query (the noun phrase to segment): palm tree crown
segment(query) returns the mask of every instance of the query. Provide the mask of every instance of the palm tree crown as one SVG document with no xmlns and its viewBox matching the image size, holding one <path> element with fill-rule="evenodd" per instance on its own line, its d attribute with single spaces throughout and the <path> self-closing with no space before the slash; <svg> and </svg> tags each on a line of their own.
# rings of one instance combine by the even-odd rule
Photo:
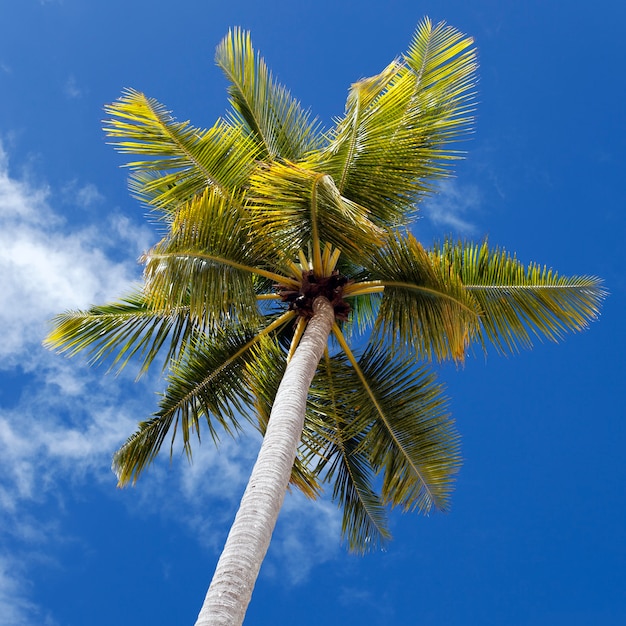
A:
<svg viewBox="0 0 626 626">
<path fill-rule="evenodd" d="M 114 464 L 121 486 L 134 481 L 158 453 L 168 434 L 179 436 L 189 458 L 203 423 L 216 443 L 223 432 L 235 433 L 247 418 L 264 434 L 279 384 L 322 297 L 335 312 L 327 344 L 308 392 L 305 421 L 290 481 L 310 497 L 318 497 L 324 483 L 332 484 L 332 496 L 343 509 L 343 535 L 351 548 L 363 552 L 390 537 L 385 515 L 388 505 L 410 510 L 446 509 L 460 460 L 458 437 L 430 363 L 447 360 L 462 362 L 471 345 L 507 352 L 530 346 L 533 336 L 559 339 L 566 331 L 582 329 L 597 315 L 603 292 L 599 279 L 584 276 L 567 278 L 536 264 L 525 266 L 505 251 L 480 243 L 447 240 L 427 249 L 409 230 L 418 204 L 460 155 L 451 144 L 471 131 L 476 65 L 472 40 L 450 27 L 425 20 L 419 26 L 407 52 L 376 75 L 351 85 L 344 113 L 330 130 L 324 130 L 275 79 L 243 30 L 231 30 L 217 49 L 216 61 L 229 79 L 230 112 L 207 130 L 176 121 L 162 105 L 131 89 L 107 109 L 106 132 L 121 152 L 138 155 L 129 165 L 131 192 L 152 210 L 165 227 L 165 236 L 143 257 L 145 279 L 141 288 L 115 303 L 57 316 L 47 344 L 72 355 L 86 350 L 94 363 L 108 359 L 119 368 L 138 357 L 143 372 L 158 358 L 167 366 L 167 384 L 156 412 L 144 422 L 115 455 Z"/>
</svg>

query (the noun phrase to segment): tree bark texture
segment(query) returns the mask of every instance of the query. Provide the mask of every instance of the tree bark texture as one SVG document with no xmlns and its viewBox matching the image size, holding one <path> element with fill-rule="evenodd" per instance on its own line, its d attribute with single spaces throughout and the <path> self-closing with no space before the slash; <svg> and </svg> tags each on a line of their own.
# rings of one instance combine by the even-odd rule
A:
<svg viewBox="0 0 626 626">
<path fill-rule="evenodd" d="M 313 303 L 314 313 L 286 370 L 276 395 L 265 436 L 255 464 L 195 626 L 240 626 L 243 621 L 262 562 L 266 554 L 288 485 L 298 445 L 302 435 L 308 391 L 319 362 L 324 352 L 334 320 L 334 310 L 326 298 L 320 297 Z"/>
</svg>

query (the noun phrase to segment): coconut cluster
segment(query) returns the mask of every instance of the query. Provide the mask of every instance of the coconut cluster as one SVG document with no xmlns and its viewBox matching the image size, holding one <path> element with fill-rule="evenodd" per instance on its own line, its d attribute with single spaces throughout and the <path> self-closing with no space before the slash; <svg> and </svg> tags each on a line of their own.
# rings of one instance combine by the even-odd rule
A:
<svg viewBox="0 0 626 626">
<path fill-rule="evenodd" d="M 313 317 L 313 301 L 320 296 L 326 297 L 333 307 L 336 319 L 346 321 L 351 310 L 351 306 L 343 297 L 344 287 L 352 281 L 335 270 L 328 276 L 316 276 L 313 270 L 302 272 L 302 280 L 299 289 L 279 285 L 275 286 L 283 302 L 289 303 L 289 309 L 297 312 L 299 316 L 309 318 Z"/>
</svg>

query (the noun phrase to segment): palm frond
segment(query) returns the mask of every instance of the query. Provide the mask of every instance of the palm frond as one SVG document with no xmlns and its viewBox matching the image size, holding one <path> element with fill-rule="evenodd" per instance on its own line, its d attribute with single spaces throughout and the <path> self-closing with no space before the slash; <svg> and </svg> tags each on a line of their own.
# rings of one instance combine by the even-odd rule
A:
<svg viewBox="0 0 626 626">
<path fill-rule="evenodd" d="M 145 257 L 146 264 L 145 271 L 146 291 L 157 309 L 177 308 L 183 303 L 188 304 L 192 317 L 201 325 L 220 324 L 223 317 L 234 315 L 251 326 L 258 322 L 257 298 L 259 286 L 266 283 L 259 282 L 258 277 L 289 284 L 290 279 L 263 269 L 265 261 L 250 243 L 253 237 L 246 215 L 238 203 L 222 196 L 215 189 L 207 188 L 205 192 L 179 209 L 168 236 L 153 248 Z"/>
<path fill-rule="evenodd" d="M 370 259 L 369 268 L 370 280 L 348 286 L 345 290 L 346 296 L 384 292 L 375 326 L 375 334 L 378 338 L 398 347 L 402 345 L 417 353 L 418 358 L 443 360 L 451 358 L 459 362 L 464 360 L 466 347 L 477 331 L 480 311 L 471 293 L 465 290 L 455 274 L 445 267 L 437 265 L 417 240 L 410 233 L 405 236 L 398 234 L 389 238 L 385 246 L 377 251 Z"/>
<path fill-rule="evenodd" d="M 342 535 L 351 551 L 361 553 L 379 549 L 392 537 L 387 524 L 387 516 L 384 504 L 374 487 L 375 477 L 368 455 L 362 451 L 363 438 L 347 438 L 338 433 L 339 443 L 329 448 L 330 463 L 327 469 L 327 480 L 333 484 L 333 500 L 338 503 L 342 510 Z"/>
<path fill-rule="evenodd" d="M 360 205 L 367 206 L 373 213 L 372 219 L 379 225 L 394 228 L 405 223 L 414 211 L 414 205 L 421 195 L 431 190 L 435 180 L 448 174 L 449 164 L 461 155 L 448 147 L 451 142 L 459 139 L 470 128 L 476 65 L 476 58 L 472 40 L 442 23 L 435 26 L 426 19 L 418 28 L 408 52 L 401 61 L 395 61 L 380 74 L 353 84 L 347 101 L 345 114 L 330 134 L 328 147 L 320 155 L 320 167 L 333 177 L 341 194 Z"/>
<path fill-rule="evenodd" d="M 118 479 L 118 486 L 122 487 L 131 482 L 134 484 L 143 470 L 155 459 L 172 425 L 174 418 L 173 414 L 162 416 L 156 416 L 139 423 L 138 430 L 130 436 L 124 444 L 113 456 L 112 468 Z"/>
<path fill-rule="evenodd" d="M 151 308 L 143 294 L 137 291 L 114 303 L 92 307 L 85 311 L 69 311 L 55 317 L 52 322 L 53 328 L 44 341 L 45 346 L 71 356 L 86 351 L 90 364 L 102 363 L 112 356 L 111 368 L 124 368 L 133 357 L 138 356 L 142 363 L 139 374 L 145 373 L 157 356 L 161 358 L 164 366 L 172 359 L 177 358 L 188 342 L 198 337 L 203 331 L 193 322 L 189 313 L 189 307 L 184 305 L 172 310 L 161 311 Z"/>
<path fill-rule="evenodd" d="M 486 241 L 481 244 L 448 241 L 429 252 L 436 265 L 449 265 L 451 271 L 458 275 L 464 288 L 478 303 L 481 309 L 479 337 L 484 347 L 488 340 L 501 352 L 515 351 L 532 345 L 532 337 L 545 337 L 556 342 L 567 332 L 582 330 L 599 315 L 600 305 L 606 294 L 600 279 L 590 276 L 563 277 L 547 267 L 532 263 L 526 266 L 501 248 L 490 249 Z"/>
<path fill-rule="evenodd" d="M 117 302 L 57 316 L 45 344 L 69 355 L 85 352 L 93 363 L 108 361 L 120 369 L 137 357 L 143 372 L 159 357 L 169 369 L 157 411 L 119 448 L 113 464 L 121 486 L 136 481 L 170 436 L 170 456 L 177 441 L 191 460 L 193 438 L 207 431 L 216 444 L 224 433 L 234 435 L 248 418 L 264 436 L 285 367 L 306 328 L 317 293 L 330 296 L 337 320 L 309 391 L 302 434 L 291 474 L 291 484 L 313 499 L 320 495 L 324 481 L 333 484 L 332 498 L 343 510 L 342 534 L 352 550 L 363 552 L 390 538 L 385 509 L 398 506 L 405 510 L 447 509 L 460 459 L 458 437 L 442 388 L 429 368 L 416 366 L 416 360 L 463 360 L 470 342 L 493 343 L 502 353 L 530 345 L 534 336 L 558 340 L 566 331 L 583 329 L 598 313 L 605 291 L 597 277 L 562 277 L 537 263 L 525 266 L 503 250 L 477 244 L 449 242 L 427 251 L 406 229 L 420 200 L 462 155 L 452 145 L 472 129 L 476 60 L 472 40 L 451 27 L 426 20 L 419 25 L 407 52 L 376 75 L 351 85 L 344 114 L 326 134 L 271 73 L 244 30 L 232 29 L 216 50 L 216 62 L 229 80 L 230 114 L 207 130 L 176 120 L 162 104 L 130 89 L 106 109 L 105 131 L 121 154 L 132 154 L 130 190 L 166 223 L 164 238 L 145 255 L 144 288 Z M 346 337 L 373 330 L 364 352 L 355 355 Z"/>
<path fill-rule="evenodd" d="M 229 91 L 230 98 L 236 117 L 247 125 L 250 133 L 261 149 L 263 155 L 271 160 L 278 158 L 293 160 L 300 158 L 319 144 L 318 125 L 285 88 L 275 80 L 261 56 L 255 53 L 249 33 L 237 28 L 230 31 L 216 50 L 216 62 L 223 71 L 230 82 Z"/>
<path fill-rule="evenodd" d="M 255 233 L 261 237 L 262 245 L 268 245 L 270 241 L 286 255 L 294 258 L 300 250 L 306 250 L 308 245 L 320 249 L 327 243 L 341 250 L 344 255 L 362 260 L 372 249 L 381 243 L 382 232 L 369 218 L 368 211 L 343 198 L 329 176 L 293 163 L 274 163 L 267 167 L 256 170 L 250 181 L 249 202 L 250 220 Z"/>
<path fill-rule="evenodd" d="M 245 363 L 246 358 L 250 359 L 250 348 L 259 340 L 254 333 L 241 329 L 223 328 L 221 332 L 214 332 L 202 342 L 198 342 L 189 350 L 184 353 L 182 358 L 173 365 L 167 378 L 168 386 L 161 399 L 158 417 L 173 414 L 180 417 L 185 449 L 189 451 L 190 432 L 195 430 L 199 436 L 199 416 L 204 415 L 207 419 L 210 434 L 215 441 L 219 439 L 218 431 L 209 418 L 213 417 L 227 433 L 231 431 L 230 422 L 236 431 L 238 424 L 235 412 L 244 413 L 243 406 L 250 401 L 246 384 L 240 372 Z"/>
<path fill-rule="evenodd" d="M 130 162 L 127 166 L 136 171 L 131 176 L 130 186 L 133 193 L 152 208 L 169 211 L 200 193 L 208 186 L 218 191 L 220 195 L 228 197 L 243 186 L 255 165 L 260 149 L 248 138 L 241 127 L 219 120 L 212 128 L 205 130 L 194 127 L 187 122 L 177 122 L 162 104 L 134 90 L 126 90 L 119 100 L 105 107 L 106 112 L 113 117 L 106 121 L 104 129 L 108 137 L 115 139 L 114 144 L 121 153 L 138 155 L 146 158 Z"/>
<path fill-rule="evenodd" d="M 341 325 L 342 332 L 351 341 L 358 340 L 358 337 L 365 337 L 374 326 L 378 317 L 380 304 L 381 304 L 383 295 L 381 290 L 381 293 L 370 293 L 363 295 L 350 297 L 346 300 L 349 304 L 351 308 L 349 320 Z"/>
<path fill-rule="evenodd" d="M 232 435 L 240 429 L 239 419 L 243 416 L 250 420 L 247 409 L 254 405 L 246 372 L 255 360 L 257 353 L 255 348 L 293 318 L 293 312 L 287 312 L 281 315 L 266 318 L 264 326 L 258 329 L 249 329 L 235 322 L 213 329 L 210 335 L 204 335 L 190 344 L 177 361 L 172 364 L 167 379 L 167 386 L 159 403 L 159 409 L 150 420 L 140 423 L 140 428 L 114 456 L 114 468 L 121 486 L 136 481 L 141 473 L 156 457 L 168 432 L 172 431 L 170 454 L 172 453 L 179 426 L 182 438 L 183 449 L 190 460 L 192 456 L 191 440 L 193 433 L 200 440 L 200 423 L 203 417 L 213 442 L 218 443 L 221 432 Z"/>
<path fill-rule="evenodd" d="M 413 358 L 379 347 L 369 347 L 357 362 L 335 325 L 334 332 L 352 364 L 359 386 L 355 385 L 350 404 L 359 407 L 360 420 L 371 424 L 359 448 L 366 453 L 374 470 L 383 474 L 382 495 L 383 502 L 409 510 L 417 509 L 426 513 L 433 507 L 442 510 L 447 509 L 455 475 L 460 466 L 459 437 L 452 420 L 447 413 L 447 400 L 443 395 L 441 386 L 435 382 L 434 374 L 425 367 L 416 369 Z"/>
<path fill-rule="evenodd" d="M 314 473 L 323 475 L 324 481 L 333 485 L 333 499 L 342 509 L 342 535 L 351 550 L 362 553 L 379 547 L 391 536 L 387 526 L 387 518 L 384 506 L 374 487 L 375 475 L 367 454 L 363 449 L 363 441 L 371 424 L 360 419 L 359 410 L 351 401 L 354 388 L 359 386 L 359 381 L 343 353 L 330 357 L 327 351 L 321 362 L 310 390 L 307 408 L 307 423 L 310 436 L 302 441 L 310 451 L 310 459 L 317 459 Z"/>
</svg>

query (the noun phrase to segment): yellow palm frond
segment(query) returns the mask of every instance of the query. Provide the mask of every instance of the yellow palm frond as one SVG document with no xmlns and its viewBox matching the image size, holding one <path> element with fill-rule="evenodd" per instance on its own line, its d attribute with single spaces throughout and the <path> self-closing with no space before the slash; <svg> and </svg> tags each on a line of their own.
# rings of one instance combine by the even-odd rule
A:
<svg viewBox="0 0 626 626">
<path fill-rule="evenodd" d="M 328 146 L 318 157 L 322 168 L 333 177 L 341 194 L 372 212 L 374 223 L 394 228 L 405 223 L 415 209 L 415 202 L 426 192 L 432 189 L 433 181 L 448 174 L 448 164 L 461 156 L 448 146 L 471 129 L 476 63 L 472 40 L 443 23 L 435 25 L 426 19 L 418 29 L 409 50 L 402 60 L 392 63 L 380 75 L 354 83 L 349 93 L 345 115 L 331 132 Z"/>
<path fill-rule="evenodd" d="M 203 191 L 208 186 L 224 197 L 230 196 L 244 185 L 255 166 L 259 151 L 257 145 L 247 137 L 241 128 L 219 120 L 212 128 L 205 130 L 194 127 L 188 122 L 177 122 L 163 105 L 139 92 L 127 89 L 119 100 L 105 107 L 105 111 L 112 117 L 105 122 L 104 129 L 108 137 L 113 138 L 113 144 L 121 153 L 138 155 L 144 159 L 129 162 L 126 166 L 133 170 L 130 185 L 134 194 L 153 209 L 169 211 Z"/>
<path fill-rule="evenodd" d="M 230 31 L 218 47 L 216 53 L 216 61 L 230 82 L 229 93 L 235 117 L 246 125 L 250 134 L 267 160 L 274 160 L 278 158 L 296 160 L 317 147 L 320 140 L 317 124 L 283 86 L 277 83 L 262 57 L 255 52 L 248 32 L 237 28 Z"/>
</svg>

